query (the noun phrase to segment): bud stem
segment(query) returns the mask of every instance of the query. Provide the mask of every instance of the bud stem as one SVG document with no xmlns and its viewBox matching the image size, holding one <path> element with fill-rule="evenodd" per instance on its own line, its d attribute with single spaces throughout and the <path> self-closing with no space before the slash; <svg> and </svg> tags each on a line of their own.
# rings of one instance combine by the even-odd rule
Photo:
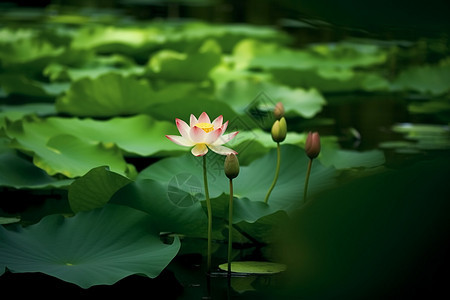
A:
<svg viewBox="0 0 450 300">
<path fill-rule="evenodd" d="M 280 144 L 281 143 L 277 142 L 277 164 L 274 178 L 271 186 L 269 189 L 264 201 L 267 205 L 269 197 L 277 181 L 279 174 L 281 158 Z"/>
<path fill-rule="evenodd" d="M 228 234 L 229 232 L 228 241 L 228 275 L 230 278 L 231 274 L 231 263 L 232 243 L 232 226 L 233 206 L 233 184 L 232 179 L 229 179 L 230 192 L 229 207 L 229 221 Z"/>
<path fill-rule="evenodd" d="M 309 180 L 313 159 L 310 159 L 308 164 L 307 171 L 305 179 L 304 193 L 303 197 L 304 201 L 304 203 L 306 203 L 306 199 L 308 186 Z"/>
<path fill-rule="evenodd" d="M 210 274 L 211 270 L 211 260 L 212 238 L 212 213 L 211 202 L 209 196 L 208 184 L 207 179 L 206 159 L 206 155 L 203 155 L 203 169 L 204 185 L 206 201 L 207 209 L 208 224 L 207 245 L 207 273 Z"/>
</svg>

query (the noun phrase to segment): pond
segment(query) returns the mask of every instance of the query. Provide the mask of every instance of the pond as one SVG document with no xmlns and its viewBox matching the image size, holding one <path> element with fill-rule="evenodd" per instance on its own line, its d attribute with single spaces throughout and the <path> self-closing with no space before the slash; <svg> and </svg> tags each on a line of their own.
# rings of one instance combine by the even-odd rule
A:
<svg viewBox="0 0 450 300">
<path fill-rule="evenodd" d="M 384 28 L 373 20 L 376 10 L 364 20 L 347 18 L 348 9 L 331 16 L 310 3 L 301 14 L 294 2 L 262 3 L 258 8 L 233 2 L 137 2 L 116 4 L 112 1 L 104 8 L 62 6 L 58 4 L 32 8 L 5 4 L 0 7 L 0 291 L 6 295 L 128 296 L 136 294 L 165 299 L 336 299 L 432 297 L 448 293 L 449 242 L 450 114 L 450 60 L 448 24 L 437 16 L 435 22 L 414 26 L 388 14 Z"/>
</svg>

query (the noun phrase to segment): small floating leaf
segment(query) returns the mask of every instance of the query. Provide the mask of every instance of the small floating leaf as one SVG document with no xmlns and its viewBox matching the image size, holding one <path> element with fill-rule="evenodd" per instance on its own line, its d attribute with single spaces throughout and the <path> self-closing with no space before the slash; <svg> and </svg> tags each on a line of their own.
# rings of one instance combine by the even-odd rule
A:
<svg viewBox="0 0 450 300">
<path fill-rule="evenodd" d="M 286 270 L 286 265 L 278 263 L 271 262 L 253 261 L 241 261 L 237 262 L 231 262 L 231 271 L 236 273 L 259 274 L 273 274 L 281 272 Z M 220 264 L 219 267 L 221 270 L 228 271 L 228 263 Z"/>
</svg>

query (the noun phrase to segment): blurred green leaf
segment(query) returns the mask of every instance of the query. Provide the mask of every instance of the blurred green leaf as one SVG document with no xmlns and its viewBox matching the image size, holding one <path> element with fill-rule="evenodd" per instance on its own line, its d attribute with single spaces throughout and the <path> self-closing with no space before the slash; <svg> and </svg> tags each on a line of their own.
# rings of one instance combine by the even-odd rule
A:
<svg viewBox="0 0 450 300">
<path fill-rule="evenodd" d="M 134 54 L 146 51 L 160 44 L 165 41 L 165 37 L 159 29 L 155 27 L 135 27 L 105 26 L 87 26 L 81 28 L 76 34 L 73 39 L 70 46 L 75 49 L 82 49 L 93 50 L 102 53 L 115 53 Z"/>
<path fill-rule="evenodd" d="M 271 262 L 253 261 L 236 261 L 231 263 L 231 270 L 232 272 L 252 274 L 273 274 L 285 271 L 286 267 L 285 265 L 278 263 Z M 219 268 L 224 271 L 228 271 L 228 263 L 219 265 Z"/>
<path fill-rule="evenodd" d="M 285 228 L 287 235 L 283 235 L 287 264 L 288 290 L 295 295 L 311 298 L 348 297 L 359 298 L 371 295 L 377 298 L 399 292 L 403 295 L 406 287 L 410 289 L 412 283 L 422 282 L 418 277 L 418 270 L 428 270 L 440 267 L 447 254 L 439 245 L 447 245 L 449 226 L 447 213 L 450 208 L 448 179 L 450 175 L 449 160 L 444 158 L 418 163 L 410 163 L 408 168 L 401 170 L 392 170 L 352 181 L 320 194 L 292 216 L 292 222 Z M 433 275 L 434 280 L 440 280 L 441 272 Z"/>
<path fill-rule="evenodd" d="M 111 55 L 109 56 L 93 56 L 86 59 L 75 66 L 70 66 L 55 62 L 50 64 L 43 70 L 43 74 L 47 76 L 52 81 L 76 81 L 82 78 L 87 77 L 94 79 L 102 75 L 109 73 L 113 73 L 120 74 L 124 76 L 141 75 L 146 71 L 144 67 L 136 65 L 130 58 L 122 55 Z"/>
<path fill-rule="evenodd" d="M 37 97 L 38 99 L 45 98 L 50 98 L 53 102 L 54 97 L 58 96 L 64 93 L 69 87 L 69 83 L 48 83 L 35 80 L 27 77 L 23 75 L 15 74 L 9 74 L 0 74 L 0 85 L 4 91 L 8 94 L 17 94 L 26 96 L 31 97 Z M 30 98 L 31 102 L 33 102 Z"/>
<path fill-rule="evenodd" d="M 12 123 L 8 126 L 6 131 L 8 136 L 16 140 L 21 145 L 17 147 L 24 150 L 39 148 L 44 148 L 50 138 L 57 135 L 65 134 L 69 134 L 89 144 L 95 144 L 101 142 L 105 145 L 104 150 L 113 149 L 117 146 L 126 152 L 144 156 L 151 155 L 159 155 L 173 151 L 182 151 L 182 147 L 176 145 L 165 138 L 165 134 L 173 134 L 178 133 L 175 124 L 163 121 L 157 121 L 146 115 L 138 115 L 133 117 L 115 118 L 104 121 L 89 119 L 50 117 L 45 119 L 35 118 L 28 118 Z"/>
<path fill-rule="evenodd" d="M 371 168 L 380 166 L 385 163 L 385 157 L 383 151 L 376 149 L 364 151 L 360 151 L 348 150 L 340 149 L 336 141 L 331 138 L 322 138 L 321 141 L 322 146 L 321 148 L 321 152 L 318 159 L 326 166 L 332 166 L 337 169 L 360 168 Z"/>
<path fill-rule="evenodd" d="M 393 90 L 410 90 L 425 94 L 440 95 L 450 92 L 449 82 L 450 84 L 450 64 L 442 64 L 440 65 L 427 65 L 411 67 L 402 71 L 393 83 Z"/>
<path fill-rule="evenodd" d="M 172 80 L 195 81 L 199 81 L 207 79 L 210 71 L 221 61 L 221 50 L 219 45 L 213 40 L 207 40 L 198 50 L 185 53 L 178 52 L 171 50 L 162 50 L 153 55 L 148 62 L 149 73 L 148 75 L 153 78 Z"/>
<path fill-rule="evenodd" d="M 82 116 L 98 116 L 103 117 L 132 114 L 136 114 L 142 111 L 151 105 L 160 101 L 165 101 L 152 88 L 148 83 L 131 78 L 112 73 L 108 73 L 93 79 L 87 77 L 73 83 L 65 96 L 57 99 L 56 107 L 59 112 L 69 113 L 73 115 Z"/>
<path fill-rule="evenodd" d="M 326 102 L 320 92 L 313 88 L 306 90 L 299 88 L 294 89 L 283 85 L 249 79 L 243 80 L 230 81 L 218 91 L 218 98 L 223 101 L 229 104 L 240 113 L 245 113 L 253 107 L 260 110 L 265 109 L 271 111 L 277 102 L 282 102 L 285 108 L 287 114 L 298 115 L 307 118 L 311 118 L 321 111 Z"/>
</svg>

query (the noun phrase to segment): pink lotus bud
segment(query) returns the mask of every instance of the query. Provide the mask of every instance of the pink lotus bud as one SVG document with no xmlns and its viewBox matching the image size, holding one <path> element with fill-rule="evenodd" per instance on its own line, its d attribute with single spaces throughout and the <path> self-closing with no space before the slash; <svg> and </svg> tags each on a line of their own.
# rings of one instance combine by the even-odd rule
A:
<svg viewBox="0 0 450 300">
<path fill-rule="evenodd" d="M 321 148 L 320 141 L 320 137 L 318 132 L 309 132 L 306 141 L 305 147 L 305 151 L 307 155 L 310 159 L 314 159 L 315 158 L 319 155 Z"/>
<path fill-rule="evenodd" d="M 282 103 L 283 102 L 278 102 L 275 106 L 274 110 L 273 112 L 276 119 L 279 120 L 283 117 L 284 117 L 285 111 L 284 107 Z"/>
</svg>

